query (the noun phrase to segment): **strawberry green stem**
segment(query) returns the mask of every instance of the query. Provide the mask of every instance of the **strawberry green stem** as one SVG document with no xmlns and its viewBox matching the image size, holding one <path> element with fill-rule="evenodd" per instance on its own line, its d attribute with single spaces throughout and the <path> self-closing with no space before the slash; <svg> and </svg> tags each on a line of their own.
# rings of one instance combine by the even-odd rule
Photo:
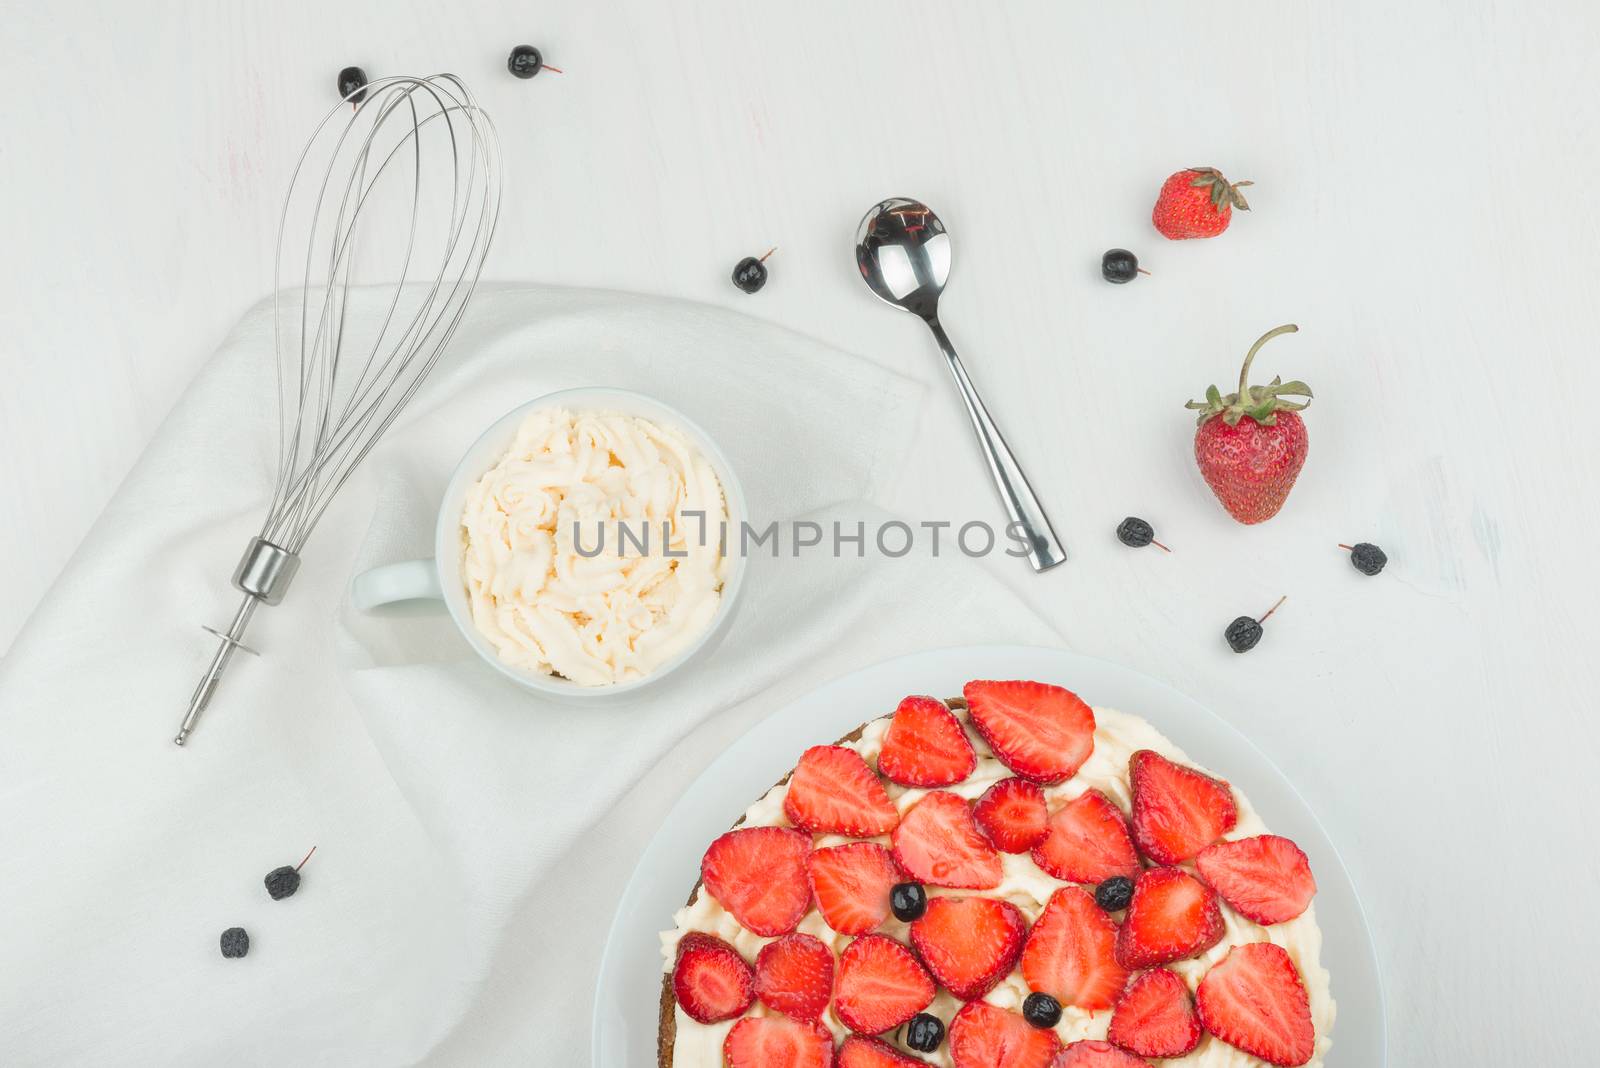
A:
<svg viewBox="0 0 1600 1068">
<path fill-rule="evenodd" d="M 1252 362 L 1259 350 L 1270 340 L 1282 334 L 1297 332 L 1299 327 L 1294 324 L 1286 324 L 1269 331 L 1257 340 L 1248 352 L 1241 371 L 1239 382 L 1239 394 L 1241 398 L 1248 397 L 1248 378 Z"/>
</svg>

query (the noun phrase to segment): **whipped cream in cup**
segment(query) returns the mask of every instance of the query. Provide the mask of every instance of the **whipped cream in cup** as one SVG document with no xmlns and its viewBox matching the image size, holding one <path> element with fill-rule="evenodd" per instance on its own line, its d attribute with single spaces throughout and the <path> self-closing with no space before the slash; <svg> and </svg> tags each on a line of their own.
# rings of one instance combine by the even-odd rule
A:
<svg viewBox="0 0 1600 1068">
<path fill-rule="evenodd" d="M 516 683 L 548 696 L 587 701 L 619 696 L 658 681 L 714 646 L 728 626 L 743 579 L 745 559 L 722 552 L 718 543 L 725 523 L 733 545 L 746 514 L 742 489 L 724 455 L 698 425 L 665 404 L 626 390 L 587 388 L 558 392 L 525 404 L 495 422 L 465 454 L 444 495 L 436 526 L 434 559 L 386 565 L 356 576 L 351 599 L 361 610 L 415 598 L 441 598 L 469 646 Z"/>
</svg>

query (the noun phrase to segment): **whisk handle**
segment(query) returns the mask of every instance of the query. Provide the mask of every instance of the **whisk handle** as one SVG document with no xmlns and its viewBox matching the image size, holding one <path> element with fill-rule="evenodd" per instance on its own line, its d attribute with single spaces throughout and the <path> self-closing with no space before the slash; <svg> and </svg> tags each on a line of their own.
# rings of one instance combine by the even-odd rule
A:
<svg viewBox="0 0 1600 1068">
<path fill-rule="evenodd" d="M 300 564 L 299 555 L 256 536 L 248 545 L 233 574 L 232 584 L 245 595 L 225 632 L 206 627 L 220 642 L 191 698 L 179 731 L 173 741 L 183 747 L 209 703 L 236 649 L 255 652 L 243 644 L 243 635 L 257 606 L 261 604 L 275 605 L 281 602 Z"/>
</svg>

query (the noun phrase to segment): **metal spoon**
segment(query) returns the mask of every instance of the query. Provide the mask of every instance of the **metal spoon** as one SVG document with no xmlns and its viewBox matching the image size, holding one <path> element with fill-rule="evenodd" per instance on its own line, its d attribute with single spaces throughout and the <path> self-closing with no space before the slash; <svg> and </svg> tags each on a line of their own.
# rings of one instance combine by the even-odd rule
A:
<svg viewBox="0 0 1600 1068">
<path fill-rule="evenodd" d="M 949 276 L 951 261 L 950 239 L 941 221 L 925 204 L 906 198 L 891 198 L 876 205 L 865 214 L 856 235 L 856 261 L 863 278 L 873 293 L 886 303 L 919 316 L 934 334 L 959 389 L 1014 531 L 1028 543 L 1028 558 L 1036 573 L 1066 561 L 1067 555 L 1022 470 L 979 397 L 938 317 L 937 303 Z"/>
</svg>

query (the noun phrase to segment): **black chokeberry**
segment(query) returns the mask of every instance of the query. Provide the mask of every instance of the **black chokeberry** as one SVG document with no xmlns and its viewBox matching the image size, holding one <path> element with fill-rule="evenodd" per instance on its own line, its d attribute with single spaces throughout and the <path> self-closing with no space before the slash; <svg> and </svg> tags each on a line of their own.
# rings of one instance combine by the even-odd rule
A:
<svg viewBox="0 0 1600 1068">
<path fill-rule="evenodd" d="M 1240 616 L 1231 622 L 1225 630 L 1225 638 L 1235 653 L 1242 653 L 1251 649 L 1258 643 L 1264 632 L 1260 623 L 1254 618 L 1247 616 Z"/>
<path fill-rule="evenodd" d="M 1127 517 L 1118 526 L 1116 532 L 1118 539 L 1124 544 L 1131 547 L 1142 547 L 1153 544 L 1165 551 L 1171 552 L 1166 546 L 1153 538 L 1153 527 L 1145 520 L 1135 517 Z"/>
<path fill-rule="evenodd" d="M 1117 284 L 1124 284 L 1135 279 L 1139 273 L 1150 273 L 1139 269 L 1137 256 L 1125 249 L 1113 248 L 1104 253 L 1102 259 L 1102 274 L 1107 281 Z"/>
<path fill-rule="evenodd" d="M 243 928 L 233 927 L 223 931 L 220 937 L 220 945 L 221 953 L 224 958 L 242 958 L 248 953 L 250 942 L 249 936 Z"/>
<path fill-rule="evenodd" d="M 918 882 L 902 882 L 894 885 L 891 891 L 891 908 L 897 918 L 908 923 L 918 919 L 925 913 L 928 904 L 925 888 Z"/>
<path fill-rule="evenodd" d="M 1103 911 L 1112 912 L 1127 908 L 1131 901 L 1135 885 L 1133 879 L 1123 876 L 1113 876 L 1097 886 L 1094 893 L 1096 903 Z"/>
<path fill-rule="evenodd" d="M 523 79 L 533 78 L 543 70 L 547 70 L 557 73 L 562 73 L 561 69 L 545 65 L 541 52 L 536 47 L 529 45 L 519 45 L 512 49 L 508 57 L 507 64 L 508 70 L 517 77 Z"/>
<path fill-rule="evenodd" d="M 1060 1002 L 1053 996 L 1040 992 L 1033 992 L 1025 1000 L 1023 1006 L 1023 1016 L 1028 1023 L 1037 1028 L 1052 1028 L 1061 1020 L 1062 1010 Z"/>
<path fill-rule="evenodd" d="M 276 901 L 292 895 L 298 890 L 301 880 L 300 869 L 311 859 L 317 848 L 315 844 L 296 866 L 283 866 L 275 869 L 268 873 L 264 879 L 264 883 L 271 898 Z"/>
<path fill-rule="evenodd" d="M 776 248 L 769 250 L 760 257 L 746 257 L 737 264 L 732 275 L 733 282 L 740 290 L 748 294 L 752 294 L 760 290 L 765 284 L 768 278 L 768 271 L 764 264 L 765 260 L 772 255 Z"/>
<path fill-rule="evenodd" d="M 915 1015 L 907 1024 L 904 1035 L 904 1043 L 912 1049 L 922 1052 L 935 1052 L 943 1041 L 945 1028 L 941 1020 L 936 1016 L 926 1012 Z"/>
<path fill-rule="evenodd" d="M 1352 546 L 1340 544 L 1340 548 L 1349 550 L 1352 566 L 1365 575 L 1374 576 L 1381 572 L 1387 563 L 1387 557 L 1383 550 L 1374 544 L 1362 542 Z"/>
<path fill-rule="evenodd" d="M 1224 637 L 1235 653 L 1243 653 L 1255 647 L 1263 635 L 1264 631 L 1262 625 L 1279 607 L 1286 600 L 1286 596 L 1280 598 L 1259 620 L 1248 616 L 1237 617 L 1225 628 Z"/>
<path fill-rule="evenodd" d="M 299 887 L 302 878 L 297 869 L 289 866 L 282 866 L 268 873 L 263 882 L 272 900 L 278 900 L 293 895 Z"/>
<path fill-rule="evenodd" d="M 366 87 L 368 83 L 367 75 L 362 68 L 355 66 L 348 66 L 339 72 L 337 80 L 337 87 L 340 96 L 346 98 L 353 104 L 360 104 L 367 96 Z"/>
</svg>

